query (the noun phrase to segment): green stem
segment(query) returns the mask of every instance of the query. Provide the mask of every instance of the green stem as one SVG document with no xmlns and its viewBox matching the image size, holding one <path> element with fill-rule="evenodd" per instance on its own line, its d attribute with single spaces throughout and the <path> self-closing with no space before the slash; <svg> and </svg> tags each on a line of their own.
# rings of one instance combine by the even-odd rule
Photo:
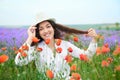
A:
<svg viewBox="0 0 120 80">
<path fill-rule="evenodd" d="M 94 63 L 93 62 L 92 60 L 91 63 L 93 66 L 97 74 L 98 78 L 100 78 L 99 72 L 98 72 L 96 67 Z"/>
</svg>

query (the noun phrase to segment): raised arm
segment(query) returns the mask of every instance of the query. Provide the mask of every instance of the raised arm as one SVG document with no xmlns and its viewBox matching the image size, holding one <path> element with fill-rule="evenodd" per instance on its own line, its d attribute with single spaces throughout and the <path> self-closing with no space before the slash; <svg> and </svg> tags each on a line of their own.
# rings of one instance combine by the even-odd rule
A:
<svg viewBox="0 0 120 80">
<path fill-rule="evenodd" d="M 91 29 L 88 30 L 88 34 L 85 35 L 92 37 L 92 40 L 89 45 L 87 50 L 81 49 L 72 44 L 68 42 L 66 45 L 69 45 L 66 47 L 71 47 L 73 50 L 71 54 L 72 56 L 77 57 L 79 58 L 80 54 L 84 54 L 88 55 L 86 56 L 90 58 L 95 54 L 97 46 L 97 43 L 95 38 L 97 37 L 96 31 L 95 30 L 91 28 Z"/>
<path fill-rule="evenodd" d="M 34 60 L 34 55 L 33 55 L 35 52 L 34 48 L 35 50 L 35 48 L 30 46 L 32 42 L 32 38 L 35 37 L 36 32 L 35 31 L 36 27 L 32 26 L 30 28 L 29 26 L 27 33 L 28 31 L 28 37 L 25 43 L 19 48 L 18 53 L 15 58 L 15 63 L 16 65 L 20 65 L 20 66 L 28 64 L 30 61 Z"/>
</svg>

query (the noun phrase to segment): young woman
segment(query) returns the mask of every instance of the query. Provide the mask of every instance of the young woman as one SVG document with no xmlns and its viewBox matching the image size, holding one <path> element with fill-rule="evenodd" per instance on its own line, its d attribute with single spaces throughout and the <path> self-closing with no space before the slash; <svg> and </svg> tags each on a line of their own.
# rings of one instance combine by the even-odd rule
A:
<svg viewBox="0 0 120 80">
<path fill-rule="evenodd" d="M 73 57 L 79 58 L 80 54 L 86 54 L 89 58 L 93 56 L 96 50 L 97 46 L 97 44 L 95 38 L 97 35 L 94 29 L 92 29 L 92 28 L 87 31 L 83 31 L 74 29 L 64 26 L 60 24 L 55 23 L 55 21 L 53 19 L 49 18 L 45 18 L 41 20 L 34 26 L 29 27 L 28 32 L 28 38 L 24 44 L 23 45 L 23 46 L 26 45 L 28 46 L 28 49 L 24 52 L 26 52 L 27 56 L 23 57 L 20 51 L 15 58 L 15 63 L 20 66 L 25 65 L 32 61 L 33 60 L 35 60 L 36 68 L 37 66 L 38 71 L 44 74 L 46 73 L 47 69 L 51 70 L 54 74 L 53 79 L 57 79 L 56 78 L 60 79 L 64 79 L 68 80 L 70 75 L 70 67 L 65 59 L 67 55 L 71 55 Z M 85 34 L 91 37 L 92 37 L 92 39 L 89 45 L 87 50 L 81 49 L 77 47 L 73 44 L 67 41 L 60 39 L 65 35 L 60 35 L 64 32 L 65 33 Z M 34 43 L 33 41 L 33 37 L 37 37 L 39 40 L 39 42 L 38 43 Z M 68 50 L 68 48 L 71 48 L 72 50 L 70 53 Z M 36 51 L 36 48 L 38 48 L 42 51 Z M 50 42 L 46 43 L 46 41 L 47 40 Z M 56 42 L 59 41 L 58 43 Z"/>
</svg>

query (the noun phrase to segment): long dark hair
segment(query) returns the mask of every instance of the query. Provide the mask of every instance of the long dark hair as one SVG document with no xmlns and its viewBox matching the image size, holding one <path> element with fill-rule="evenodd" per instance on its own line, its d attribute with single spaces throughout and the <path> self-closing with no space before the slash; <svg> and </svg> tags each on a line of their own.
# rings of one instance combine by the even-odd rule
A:
<svg viewBox="0 0 120 80">
<path fill-rule="evenodd" d="M 47 21 L 51 24 L 54 30 L 54 38 L 57 39 L 57 38 L 62 39 L 63 36 L 62 33 L 66 33 L 73 34 L 71 33 L 80 34 L 85 34 L 89 33 L 86 31 L 78 30 L 73 28 L 67 27 L 67 26 L 56 23 L 52 20 L 45 20 Z M 36 37 L 41 40 L 39 42 L 43 41 L 43 40 L 39 34 L 39 24 L 41 23 L 38 23 L 38 25 L 37 23 L 35 27 L 37 27 L 36 32 Z M 36 43 L 31 42 L 33 43 L 31 44 L 32 46 L 38 44 Z"/>
</svg>

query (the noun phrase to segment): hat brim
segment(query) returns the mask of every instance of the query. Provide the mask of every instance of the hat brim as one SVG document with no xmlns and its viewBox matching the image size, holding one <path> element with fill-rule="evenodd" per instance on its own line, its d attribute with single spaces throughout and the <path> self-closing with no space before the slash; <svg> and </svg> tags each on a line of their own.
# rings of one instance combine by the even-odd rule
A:
<svg viewBox="0 0 120 80">
<path fill-rule="evenodd" d="M 52 20 L 52 21 L 56 22 L 55 18 L 50 18 L 48 19 L 44 19 L 36 22 L 36 25 L 48 20 Z"/>
</svg>

